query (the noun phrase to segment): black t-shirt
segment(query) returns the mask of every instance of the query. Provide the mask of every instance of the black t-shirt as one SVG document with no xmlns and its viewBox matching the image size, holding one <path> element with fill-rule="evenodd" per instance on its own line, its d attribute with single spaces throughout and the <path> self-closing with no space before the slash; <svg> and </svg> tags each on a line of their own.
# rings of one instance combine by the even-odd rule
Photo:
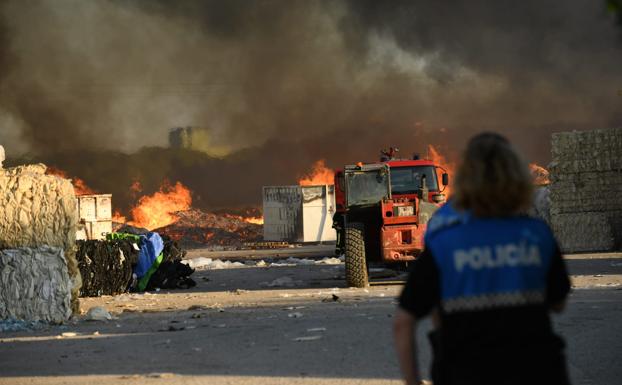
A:
<svg viewBox="0 0 622 385">
<path fill-rule="evenodd" d="M 503 384 L 517 384 L 526 382 L 530 384 L 566 384 L 565 363 L 563 356 L 563 341 L 553 333 L 549 316 L 549 307 L 564 300 L 569 292 L 570 284 L 566 268 L 558 246 L 546 277 L 546 292 L 544 304 L 535 305 L 501 306 L 478 310 L 463 311 L 444 313 L 441 305 L 441 283 L 435 257 L 429 249 L 425 250 L 415 262 L 408 280 L 399 299 L 399 305 L 420 320 L 434 310 L 439 311 L 441 323 L 440 330 L 435 333 L 433 341 L 435 367 L 433 371 L 435 385 L 450 384 Z"/>
</svg>

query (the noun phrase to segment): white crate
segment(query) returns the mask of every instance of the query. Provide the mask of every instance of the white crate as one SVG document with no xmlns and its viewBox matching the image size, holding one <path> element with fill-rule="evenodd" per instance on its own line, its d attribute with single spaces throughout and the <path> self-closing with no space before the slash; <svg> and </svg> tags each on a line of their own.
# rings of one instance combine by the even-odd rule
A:
<svg viewBox="0 0 622 385">
<path fill-rule="evenodd" d="M 96 194 L 92 195 L 81 195 L 77 196 L 78 201 L 79 217 L 80 220 L 89 221 L 93 221 L 110 220 L 112 216 L 111 201 L 111 194 Z"/>
</svg>

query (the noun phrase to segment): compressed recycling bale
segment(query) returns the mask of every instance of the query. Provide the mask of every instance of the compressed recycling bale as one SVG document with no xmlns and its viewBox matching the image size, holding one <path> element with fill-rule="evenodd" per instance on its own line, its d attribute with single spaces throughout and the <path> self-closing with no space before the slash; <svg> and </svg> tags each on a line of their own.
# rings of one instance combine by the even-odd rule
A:
<svg viewBox="0 0 622 385">
<path fill-rule="evenodd" d="M 563 252 L 574 252 L 605 251 L 612 250 L 615 246 L 614 229 L 606 213 L 596 212 L 590 213 L 551 214 L 551 225 L 557 239 Z"/>
<path fill-rule="evenodd" d="M 618 151 L 622 150 L 622 127 L 617 128 L 601 129 L 586 131 L 578 131 L 555 133 L 552 136 L 552 151 L 553 159 L 577 159 L 586 158 L 590 155 L 596 154 L 600 151 Z"/>
<path fill-rule="evenodd" d="M 552 137 L 552 161 L 549 167 L 551 184 L 549 185 L 551 205 L 550 209 L 552 226 L 565 251 L 608 251 L 622 246 L 622 220 L 620 216 L 622 212 L 622 128 L 613 128 L 588 131 L 555 133 Z"/>
<path fill-rule="evenodd" d="M 134 247 L 132 242 L 128 240 L 84 240 L 77 242 L 78 250 L 76 255 L 78 262 L 82 279 L 82 286 L 80 292 L 80 296 L 85 297 L 90 297 L 104 295 L 114 295 L 126 292 L 131 284 L 132 280 L 133 267 L 137 264 L 138 252 Z"/>
<path fill-rule="evenodd" d="M 69 275 L 63 249 L 56 247 L 42 246 L 35 248 L 21 248 L 0 250 L 0 319 L 18 319 L 32 321 L 45 321 L 59 323 L 67 320 L 72 315 L 71 300 L 72 281 Z"/>
<path fill-rule="evenodd" d="M 79 309 L 78 296 L 81 281 L 78 266 L 75 257 L 75 240 L 78 217 L 77 210 L 77 202 L 72 184 L 69 180 L 51 175 L 45 175 L 46 166 L 42 164 L 36 164 L 4 169 L 0 169 L 0 248 L 35 247 L 46 245 L 62 248 L 70 276 L 73 282 L 72 291 L 72 309 L 77 313 Z"/>
</svg>

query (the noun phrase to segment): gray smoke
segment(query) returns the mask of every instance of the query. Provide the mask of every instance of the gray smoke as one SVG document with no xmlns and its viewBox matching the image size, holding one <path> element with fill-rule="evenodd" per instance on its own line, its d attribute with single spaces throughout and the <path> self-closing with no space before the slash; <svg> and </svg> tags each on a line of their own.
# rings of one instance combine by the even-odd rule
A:
<svg viewBox="0 0 622 385">
<path fill-rule="evenodd" d="M 113 190 L 121 183 L 101 181 L 115 177 L 106 165 L 107 158 L 122 159 L 133 171 L 124 171 L 125 179 L 183 178 L 187 184 L 206 189 L 206 206 L 257 202 L 261 184 L 294 182 L 315 159 L 326 158 L 330 167 L 375 158 L 381 146 L 398 145 L 405 155 L 425 149 L 428 143 L 441 145 L 441 149 L 455 155 L 469 135 L 482 130 L 499 131 L 517 142 L 529 160 L 547 163 L 550 132 L 622 125 L 622 40 L 614 16 L 607 13 L 604 1 L 462 1 L 456 2 L 390 1 L 206 1 L 0 0 L 0 140 L 11 157 L 26 155 L 60 165 L 101 189 Z M 149 177 L 142 147 L 166 147 L 170 127 L 201 126 L 210 134 L 203 144 L 204 158 L 179 172 L 179 164 L 161 161 Z M 221 192 L 194 179 L 193 173 L 217 175 L 226 167 L 232 191 Z M 75 154 L 120 152 L 125 155 L 91 156 L 95 163 L 87 167 Z"/>
</svg>

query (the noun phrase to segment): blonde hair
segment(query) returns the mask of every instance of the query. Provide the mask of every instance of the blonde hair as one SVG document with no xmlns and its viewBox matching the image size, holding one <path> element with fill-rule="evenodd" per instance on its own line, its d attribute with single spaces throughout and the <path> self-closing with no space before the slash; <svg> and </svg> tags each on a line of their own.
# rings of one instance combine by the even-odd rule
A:
<svg viewBox="0 0 622 385">
<path fill-rule="evenodd" d="M 495 133 L 483 133 L 471 138 L 463 155 L 462 163 L 458 169 L 455 182 L 453 195 L 456 208 L 470 210 L 475 216 L 490 217 L 509 216 L 525 212 L 531 206 L 533 187 L 529 170 L 527 165 L 505 137 Z"/>
</svg>

